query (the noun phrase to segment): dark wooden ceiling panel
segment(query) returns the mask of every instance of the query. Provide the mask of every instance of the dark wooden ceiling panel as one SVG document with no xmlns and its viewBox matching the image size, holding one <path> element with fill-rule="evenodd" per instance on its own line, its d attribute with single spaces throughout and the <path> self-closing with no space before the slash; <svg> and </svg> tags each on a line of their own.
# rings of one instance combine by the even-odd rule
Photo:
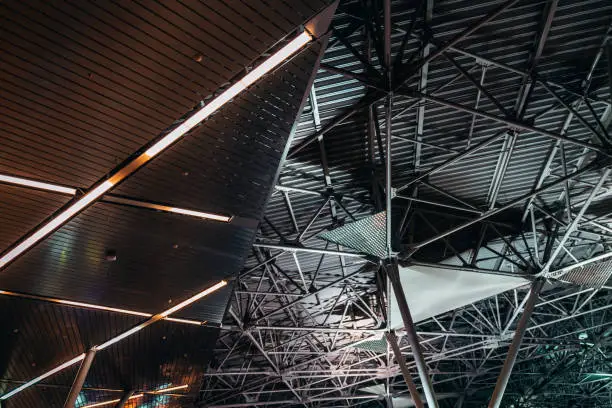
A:
<svg viewBox="0 0 612 408">
<path fill-rule="evenodd" d="M 0 387 L 12 389 L 19 385 L 13 382 L 28 381 L 77 356 L 89 348 L 123 332 L 143 319 L 140 317 L 97 310 L 88 310 L 51 303 L 11 297 L 4 295 L 0 297 L 0 322 L 1 326 L 0 335 Z M 61 384 L 67 380 L 59 375 L 50 380 L 52 384 Z"/>
<path fill-rule="evenodd" d="M 176 206 L 260 219 L 288 137 L 292 130 L 295 117 L 320 48 L 317 43 L 306 50 L 214 115 L 180 142 L 118 187 L 118 193 L 150 200 L 167 202 Z"/>
<path fill-rule="evenodd" d="M 60 207 L 69 201 L 70 197 L 58 194 L 12 186 L 0 184 L 0 252 L 6 249 L 21 237 L 53 213 Z"/>
<path fill-rule="evenodd" d="M 185 216 L 101 203 L 94 206 L 56 232 L 41 244 L 0 273 L 0 288 L 11 290 L 154 313 L 167 309 L 172 302 L 182 300 L 235 273 L 243 263 L 245 253 L 252 240 L 253 230 Z M 202 310 L 201 320 L 220 320 L 225 308 L 225 302 L 214 308 Z M 105 255 L 108 250 L 116 251 L 116 262 L 106 262 Z"/>
<path fill-rule="evenodd" d="M 204 97 L 212 93 L 251 63 L 254 59 L 323 6 L 321 1 L 292 2 L 293 13 L 281 13 L 290 6 L 282 0 L 262 2 L 231 1 L 223 4 L 190 1 L 169 3 L 153 2 L 22 2 L 10 1 L 0 3 L 2 53 L 0 57 L 1 82 L 0 116 L 3 132 L 0 142 L 0 171 L 72 185 L 89 186 L 144 144 L 151 140 Z"/>
</svg>

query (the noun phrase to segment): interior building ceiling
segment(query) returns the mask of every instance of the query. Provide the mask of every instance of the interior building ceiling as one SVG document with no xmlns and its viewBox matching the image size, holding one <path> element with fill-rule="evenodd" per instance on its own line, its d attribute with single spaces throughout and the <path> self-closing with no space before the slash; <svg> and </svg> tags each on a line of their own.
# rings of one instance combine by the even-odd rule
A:
<svg viewBox="0 0 612 408">
<path fill-rule="evenodd" d="M 605 0 L 494 0 L 477 3 L 465 0 L 229 1 L 161 2 L 1 2 L 0 159 L 0 395 L 1 408 L 117 406 L 136 407 L 420 407 L 612 407 L 610 296 L 612 267 L 610 191 L 612 96 L 612 4 Z M 306 31 L 312 37 L 306 45 L 153 158 L 151 149 L 217 100 Z M 36 233 L 82 202 L 84 206 L 30 245 Z M 406 324 L 402 298 L 414 309 L 415 324 Z M 89 201 L 91 195 L 113 180 L 120 180 Z M 71 393 L 83 373 L 82 390 Z"/>
<path fill-rule="evenodd" d="M 385 243 L 385 225 L 352 228 L 347 247 L 321 237 L 390 208 L 393 249 L 405 267 L 412 265 L 482 275 L 480 286 L 508 276 L 530 280 L 542 275 L 550 278 L 540 292 L 501 405 L 505 407 L 610 407 L 609 359 L 610 285 L 569 279 L 571 266 L 590 259 L 600 272 L 572 269 L 583 277 L 610 276 L 605 260 L 610 253 L 609 155 L 610 91 L 609 60 L 610 4 L 597 1 L 497 1 L 483 2 L 426 0 L 413 2 L 391 1 L 389 43 L 391 82 L 387 83 L 385 1 L 341 1 L 332 24 L 332 36 L 296 131 L 253 247 L 229 306 L 201 396 L 205 407 L 288 406 L 415 407 L 390 345 L 383 335 L 389 327 L 388 303 L 391 290 L 378 258 L 370 255 Z M 440 407 L 483 407 L 489 404 L 529 291 L 529 283 L 417 322 L 416 329 Z M 467 289 L 453 279 L 454 273 L 435 284 L 423 278 L 408 285 L 405 294 L 424 302 L 419 310 L 438 305 L 449 290 Z M 422 385 L 408 340 L 399 329 L 399 345 L 424 402 Z M 386 199 L 388 190 L 394 194 L 389 208 Z"/>
</svg>

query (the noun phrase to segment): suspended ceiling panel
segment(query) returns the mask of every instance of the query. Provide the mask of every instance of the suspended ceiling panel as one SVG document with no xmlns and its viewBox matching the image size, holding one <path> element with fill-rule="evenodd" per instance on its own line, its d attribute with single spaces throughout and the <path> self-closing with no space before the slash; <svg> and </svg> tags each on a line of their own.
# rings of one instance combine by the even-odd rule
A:
<svg viewBox="0 0 612 408">
<path fill-rule="evenodd" d="M 451 310 L 464 306 L 509 290 L 529 284 L 528 280 L 518 277 L 480 273 L 448 268 L 421 266 L 414 265 L 409 267 L 400 267 L 399 274 L 404 293 L 412 315 L 413 321 L 418 322 Z M 391 290 L 389 313 L 390 327 L 399 328 L 403 326 L 402 319 L 394 292 Z"/>
<path fill-rule="evenodd" d="M 53 3 L 43 1 L 1 2 L 0 13 L 3 22 L 0 34 L 3 50 L 0 60 L 2 69 L 0 116 L 3 132 L 0 141 L 0 171 L 64 184 L 88 187 L 140 147 L 154 138 L 174 121 L 241 71 L 257 57 L 290 31 L 316 13 L 325 3 L 320 1 L 291 2 L 291 7 L 279 0 L 264 2 L 228 1 L 173 3 L 138 2 L 71 2 Z"/>
<path fill-rule="evenodd" d="M 172 302 L 182 300 L 232 274 L 243 262 L 238 250 L 249 245 L 253 231 L 216 222 L 128 207 L 99 203 L 76 218 L 0 273 L 0 286 L 4 289 L 153 313 L 167 309 Z M 224 304 L 216 308 L 209 308 L 199 317 L 203 320 L 214 320 L 224 312 Z M 113 262 L 106 261 L 105 252 L 110 249 L 116 252 L 117 260 Z M 205 300 L 214 303 L 214 296 Z"/>
<path fill-rule="evenodd" d="M 5 250 L 25 234 L 40 223 L 68 201 L 69 197 L 58 194 L 54 194 L 47 192 L 0 184 L 0 252 Z"/>
<path fill-rule="evenodd" d="M 242 264 L 255 233 L 254 229 L 184 216 L 100 203 L 89 209 L 63 227 L 0 274 L 0 288 L 155 313 L 165 309 L 174 301 L 180 301 L 237 272 Z M 120 187 L 119 192 L 134 197 L 150 199 L 183 208 L 260 218 L 286 142 L 301 104 L 320 46 L 315 44 L 282 67 L 254 89 L 219 112 L 195 132 Z M 200 302 L 196 308 L 190 308 L 191 317 L 220 323 L 230 290 L 226 288 Z M 104 255 L 110 249 L 117 253 L 117 262 L 107 262 Z"/>
<path fill-rule="evenodd" d="M 14 383 L 27 381 L 82 353 L 91 347 L 113 337 L 130 328 L 143 318 L 97 310 L 88 310 L 56 304 L 2 295 L 0 299 L 0 327 L 0 345 L 0 386 L 3 391 L 10 390 L 21 383 Z M 63 378 L 59 375 L 48 380 L 55 385 L 71 381 L 73 377 Z"/>
</svg>

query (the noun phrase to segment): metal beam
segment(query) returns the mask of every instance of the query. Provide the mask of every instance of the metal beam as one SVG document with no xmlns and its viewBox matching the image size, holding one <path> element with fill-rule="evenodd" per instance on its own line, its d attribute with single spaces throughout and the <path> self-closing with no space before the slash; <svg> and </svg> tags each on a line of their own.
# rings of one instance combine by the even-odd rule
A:
<svg viewBox="0 0 612 408">
<path fill-rule="evenodd" d="M 400 311 L 403 320 L 406 333 L 406 337 L 410 345 L 411 349 L 428 405 L 431 408 L 437 408 L 438 404 L 435 395 L 431 379 L 428 373 L 428 369 L 421 348 L 406 298 L 400 281 L 398 264 L 396 259 L 392 259 L 387 268 L 387 274 L 391 283 Z"/>
<path fill-rule="evenodd" d="M 77 398 L 80 393 L 86 378 L 93 362 L 97 350 L 93 348 L 88 350 L 83 361 L 82 362 L 76 376 L 64 405 L 64 408 L 74 408 Z"/>
<path fill-rule="evenodd" d="M 533 283 L 527 298 L 522 316 L 519 321 L 505 361 L 501 372 L 498 378 L 495 388 L 488 406 L 488 408 L 498 408 L 500 405 L 519 351 L 520 347 L 540 292 L 545 282 L 545 279 L 538 279 Z"/>
<path fill-rule="evenodd" d="M 116 404 L 114 408 L 124 408 L 126 404 L 130 398 L 134 393 L 134 391 L 126 391 L 124 395 L 122 397 L 120 401 Z"/>
<path fill-rule="evenodd" d="M 391 332 L 387 332 L 385 335 L 388 342 L 395 356 L 395 358 L 399 366 L 415 406 L 415 407 L 420 408 L 424 407 L 417 389 L 413 381 L 404 357 L 398 344 L 397 339 L 395 334 Z"/>
</svg>

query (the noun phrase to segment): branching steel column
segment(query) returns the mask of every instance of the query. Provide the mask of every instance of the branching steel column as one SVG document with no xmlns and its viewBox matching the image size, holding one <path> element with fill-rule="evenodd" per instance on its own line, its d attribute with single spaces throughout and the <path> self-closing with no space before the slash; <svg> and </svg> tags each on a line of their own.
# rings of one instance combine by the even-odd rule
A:
<svg viewBox="0 0 612 408">
<path fill-rule="evenodd" d="M 433 387 L 428 371 L 424 356 L 422 352 L 412 318 L 399 277 L 399 270 L 397 260 L 391 260 L 386 271 L 391 282 L 404 324 L 406 332 L 406 337 L 409 342 L 428 405 L 431 408 L 437 408 L 438 406 Z"/>
<path fill-rule="evenodd" d="M 64 405 L 64 408 L 74 408 L 78 396 L 82 388 L 91 366 L 96 353 L 96 349 L 89 349 L 78 371 L 74 381 Z"/>
<path fill-rule="evenodd" d="M 523 313 L 519 321 L 505 361 L 493 392 L 488 408 L 499 408 L 514 365 L 525 333 L 540 292 L 545 282 L 545 279 L 538 279 L 533 284 L 528 296 Z"/>
<path fill-rule="evenodd" d="M 386 338 L 388 342 L 392 349 L 405 381 L 407 385 L 415 407 L 420 408 L 424 407 L 417 389 L 413 381 L 410 373 L 406 364 L 405 359 L 397 342 L 397 339 L 395 334 L 391 332 L 386 332 Z"/>
</svg>

